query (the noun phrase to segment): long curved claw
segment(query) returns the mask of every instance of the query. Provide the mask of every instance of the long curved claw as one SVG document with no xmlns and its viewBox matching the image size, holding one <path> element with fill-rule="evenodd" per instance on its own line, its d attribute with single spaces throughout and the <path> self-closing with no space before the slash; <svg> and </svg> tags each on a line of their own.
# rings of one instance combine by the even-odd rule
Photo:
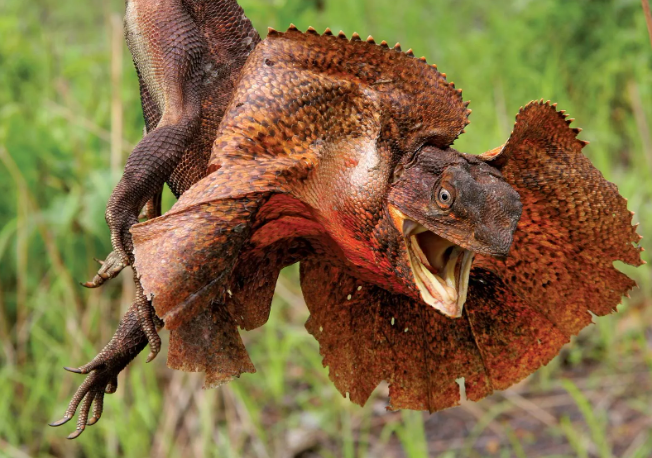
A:
<svg viewBox="0 0 652 458">
<path fill-rule="evenodd" d="M 83 432 L 85 428 L 78 428 L 72 433 L 67 436 L 67 439 L 71 440 L 75 439 L 80 436 Z"/>
<path fill-rule="evenodd" d="M 160 346 L 160 337 L 159 339 L 157 335 L 158 341 L 158 348 L 155 352 L 154 350 L 150 351 L 146 360 L 146 363 L 149 363 L 155 359 L 159 352 Z"/>
<path fill-rule="evenodd" d="M 76 430 L 67 437 L 69 439 L 74 439 L 80 436 L 83 432 L 86 426 L 95 424 L 101 416 L 103 408 L 103 400 L 105 388 L 110 377 L 100 372 L 93 372 L 87 376 L 74 395 L 64 416 L 61 420 L 51 423 L 50 426 L 60 426 L 68 422 L 74 415 L 78 407 L 80 407 Z M 88 417 L 91 406 L 93 406 L 93 416 L 89 421 Z"/>
<path fill-rule="evenodd" d="M 97 273 L 92 280 L 81 284 L 88 288 L 97 288 L 109 280 L 116 277 L 127 265 L 129 265 L 128 261 L 116 251 L 112 251 L 104 261 L 97 260 L 101 266 Z"/>
<path fill-rule="evenodd" d="M 85 396 L 82 403 L 81 402 L 80 410 L 77 422 L 77 426 L 76 430 L 68 436 L 68 439 L 74 439 L 80 435 L 84 431 L 88 421 L 89 412 L 92 405 L 95 400 L 96 396 L 96 391 L 89 391 Z"/>
<path fill-rule="evenodd" d="M 72 419 L 72 416 L 65 416 L 59 420 L 49 423 L 48 425 L 53 427 L 57 427 L 62 425 L 66 423 Z"/>
<path fill-rule="evenodd" d="M 69 367 L 63 367 L 66 371 L 78 374 L 88 374 L 94 370 L 100 368 L 106 364 L 107 354 L 108 348 L 105 348 L 88 363 L 77 368 Z"/>
<path fill-rule="evenodd" d="M 84 373 L 80 368 L 64 367 L 64 371 L 65 370 L 69 372 L 80 374 L 82 374 Z"/>
</svg>

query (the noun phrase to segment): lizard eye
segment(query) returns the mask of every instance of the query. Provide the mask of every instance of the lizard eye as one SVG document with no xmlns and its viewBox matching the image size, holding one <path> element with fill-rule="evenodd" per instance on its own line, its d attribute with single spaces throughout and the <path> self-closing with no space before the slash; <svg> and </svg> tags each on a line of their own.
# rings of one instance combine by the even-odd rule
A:
<svg viewBox="0 0 652 458">
<path fill-rule="evenodd" d="M 447 209 L 451 207 L 455 198 L 455 194 L 454 190 L 450 190 L 446 188 L 441 187 L 436 195 L 436 199 L 439 206 L 443 209 Z"/>
</svg>

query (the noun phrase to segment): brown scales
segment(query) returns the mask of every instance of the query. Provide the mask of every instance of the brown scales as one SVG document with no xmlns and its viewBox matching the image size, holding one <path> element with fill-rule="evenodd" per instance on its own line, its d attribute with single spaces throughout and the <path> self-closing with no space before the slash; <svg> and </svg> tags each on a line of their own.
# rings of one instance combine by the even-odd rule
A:
<svg viewBox="0 0 652 458">
<path fill-rule="evenodd" d="M 165 183 L 178 196 L 205 175 L 211 145 L 243 64 L 260 39 L 235 0 L 159 0 L 128 0 L 126 4 L 125 33 L 140 81 L 141 99 L 147 134 L 131 154 L 127 162 L 123 177 L 113 192 L 105 212 L 114 251 L 108 255 L 94 279 L 84 285 L 95 288 L 114 276 L 133 261 L 133 246 L 129 229 L 137 222 L 140 211 L 147 204 L 147 217 L 160 216 L 160 194 Z M 102 394 L 125 366 L 149 343 L 151 349 L 148 361 L 157 355 L 161 343 L 156 331 L 162 324 L 153 314 L 153 309 L 143 294 L 139 280 L 135 277 L 137 296 L 111 342 L 88 364 L 72 371 L 84 373 L 92 372 L 77 391 L 64 416 L 57 424 L 68 422 L 81 402 L 81 410 L 76 431 L 68 437 L 75 438 L 84 430 L 92 402 L 94 398 L 94 416 L 87 424 L 93 424 L 101 414 Z"/>
<path fill-rule="evenodd" d="M 362 150 L 377 142 L 384 147 L 382 157 L 374 171 L 373 183 L 350 203 L 343 194 L 330 201 L 330 205 L 355 206 L 346 210 L 354 220 L 361 211 L 380 207 L 389 179 L 387 175 L 402 156 L 412 154 L 427 142 L 448 147 L 467 123 L 468 110 L 458 94 L 436 70 L 407 55 L 357 40 L 347 41 L 301 33 L 291 26 L 286 34 L 275 33 L 258 47 L 243 69 L 243 75 L 217 136 L 209 168 L 213 173 L 183 196 L 163 221 L 154 222 L 151 230 L 134 232 L 135 238 L 141 238 L 137 265 L 148 265 L 141 280 L 148 296 L 162 282 L 171 282 L 176 274 L 184 278 L 175 288 L 156 292 L 155 308 L 170 330 L 205 306 L 212 296 L 206 286 L 219 287 L 209 279 L 216 272 L 224 272 L 223 257 L 215 255 L 215 250 L 225 249 L 225 225 L 217 225 L 220 235 L 216 237 L 210 223 L 200 228 L 189 222 L 196 219 L 195 211 L 223 214 L 221 199 L 229 199 L 227 207 L 232 215 L 239 211 L 234 199 L 247 196 L 247 214 L 262 205 L 268 193 L 289 193 L 312 209 L 321 210 L 327 219 L 324 197 L 333 180 L 343 181 L 342 170 L 348 154 L 353 161 L 360 160 L 354 148 Z M 206 263 L 200 273 L 173 260 L 190 257 L 193 249 L 208 264 L 211 258 L 220 261 L 213 267 Z M 399 103 L 408 98 L 412 108 L 406 112 Z M 177 233 L 176 238 L 158 237 L 174 229 Z M 371 232 L 373 224 L 357 229 Z M 166 270 L 171 263 L 176 266 L 175 272 Z M 153 247 L 162 244 L 169 248 L 159 250 Z M 375 220 L 379 218 L 380 208 L 376 208 Z"/>
<path fill-rule="evenodd" d="M 580 152 L 584 145 L 564 115 L 548 103 L 534 102 L 521 109 L 507 144 L 479 156 L 466 156 L 449 147 L 468 123 L 468 105 L 445 75 L 399 46 L 329 31 L 300 33 L 293 24 L 284 34 L 272 29 L 246 60 L 241 50 L 229 80 L 213 80 L 201 94 L 201 118 L 218 120 L 193 139 L 178 137 L 179 151 L 198 151 L 187 163 L 144 184 L 145 168 L 157 168 L 156 150 L 137 178 L 125 187 L 154 189 L 164 181 L 180 183 L 181 198 L 168 214 L 134 227 L 136 283 L 171 333 L 168 366 L 179 369 L 206 372 L 206 387 L 217 386 L 254 369 L 236 328 L 252 329 L 266 323 L 278 273 L 284 266 L 301 262 L 301 287 L 311 315 L 305 327 L 319 340 L 321 353 L 338 390 L 362 405 L 382 379 L 390 382 L 390 407 L 435 411 L 460 403 L 458 380 L 463 378 L 468 399 L 476 400 L 519 381 L 555 356 L 563 344 L 596 316 L 610 313 L 635 283 L 612 266 L 614 260 L 641 265 L 639 239 L 624 200 Z M 403 222 L 404 215 L 434 235 L 476 253 L 461 319 L 450 318 L 424 303 L 408 259 Z M 82 403 L 76 436 L 101 416 L 103 393 L 115 390 L 118 373 L 154 338 L 156 323 L 146 302 L 136 302 L 124 317 L 113 339 L 96 359 L 75 371 L 89 374 L 59 425 L 68 421 Z M 194 1 L 194 24 L 230 12 L 216 36 L 205 36 L 203 56 L 226 40 L 236 49 L 243 40 L 256 43 L 257 36 L 234 2 L 226 1 L 210 12 Z M 155 91 L 174 80 L 166 77 L 152 87 L 138 62 L 144 111 L 151 137 Z M 436 199 L 443 187 L 455 196 L 450 206 Z M 221 103 L 207 102 L 210 93 L 221 94 Z M 160 62 L 152 54 L 140 58 Z M 209 163 L 206 145 L 213 145 Z M 169 0 L 172 12 L 180 3 Z M 94 417 L 87 420 L 92 404 Z"/>
</svg>

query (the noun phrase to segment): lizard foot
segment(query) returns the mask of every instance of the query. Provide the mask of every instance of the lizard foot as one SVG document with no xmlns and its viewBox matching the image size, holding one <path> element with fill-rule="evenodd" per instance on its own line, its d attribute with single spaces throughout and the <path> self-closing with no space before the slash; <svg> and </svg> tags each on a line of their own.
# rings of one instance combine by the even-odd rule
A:
<svg viewBox="0 0 652 458">
<path fill-rule="evenodd" d="M 97 260 L 101 266 L 98 272 L 92 280 L 81 284 L 88 288 L 95 288 L 100 286 L 109 280 L 117 276 L 129 263 L 116 251 L 112 251 L 104 261 Z"/>
<path fill-rule="evenodd" d="M 104 394 L 114 393 L 117 388 L 117 375 L 122 369 L 102 367 L 90 373 L 75 393 L 64 415 L 60 420 L 50 423 L 50 426 L 59 426 L 68 422 L 73 416 L 81 404 L 76 430 L 68 436 L 68 439 L 73 439 L 79 436 L 84 431 L 86 426 L 90 426 L 96 423 L 100 418 L 103 411 Z M 81 373 L 81 369 L 64 368 L 72 372 Z M 89 416 L 91 405 L 93 408 L 93 415 L 89 420 Z"/>
<path fill-rule="evenodd" d="M 138 308 L 135 303 L 125 315 L 112 339 L 92 361 L 78 368 L 63 368 L 69 371 L 80 374 L 87 374 L 86 378 L 74 394 L 62 418 L 49 424 L 52 426 L 60 426 L 71 420 L 79 407 L 76 430 L 68 436 L 68 439 L 74 439 L 83 433 L 86 427 L 95 424 L 101 417 L 103 410 L 104 395 L 114 393 L 118 385 L 118 375 L 144 348 L 148 342 L 147 336 L 141 328 L 138 313 Z M 89 419 L 91 408 L 93 416 Z"/>
</svg>

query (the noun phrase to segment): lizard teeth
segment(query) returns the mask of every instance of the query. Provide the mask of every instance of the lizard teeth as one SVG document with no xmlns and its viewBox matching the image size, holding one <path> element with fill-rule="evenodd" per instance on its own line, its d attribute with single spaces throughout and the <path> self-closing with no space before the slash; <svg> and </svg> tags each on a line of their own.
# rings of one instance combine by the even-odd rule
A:
<svg viewBox="0 0 652 458">
<path fill-rule="evenodd" d="M 451 288 L 456 290 L 456 277 L 455 273 L 458 259 L 463 250 L 459 247 L 455 247 L 451 252 L 450 256 L 443 269 L 441 277 L 445 280 L 447 286 Z"/>
<path fill-rule="evenodd" d="M 406 218 L 403 224 L 403 233 L 411 268 L 415 282 L 420 292 L 422 300 L 445 315 L 455 318 L 461 316 L 468 293 L 469 279 L 474 253 L 458 246 L 434 234 L 421 225 Z"/>
<path fill-rule="evenodd" d="M 432 267 L 426 256 L 423 252 L 414 234 L 410 238 L 411 243 L 410 246 L 412 250 L 417 257 L 420 262 L 429 269 L 433 268 Z"/>
<path fill-rule="evenodd" d="M 465 250 L 462 261 L 461 269 L 460 274 L 460 282 L 458 286 L 458 299 L 457 306 L 461 313 L 467 298 L 469 281 L 470 272 L 474 256 L 473 252 Z"/>
</svg>

